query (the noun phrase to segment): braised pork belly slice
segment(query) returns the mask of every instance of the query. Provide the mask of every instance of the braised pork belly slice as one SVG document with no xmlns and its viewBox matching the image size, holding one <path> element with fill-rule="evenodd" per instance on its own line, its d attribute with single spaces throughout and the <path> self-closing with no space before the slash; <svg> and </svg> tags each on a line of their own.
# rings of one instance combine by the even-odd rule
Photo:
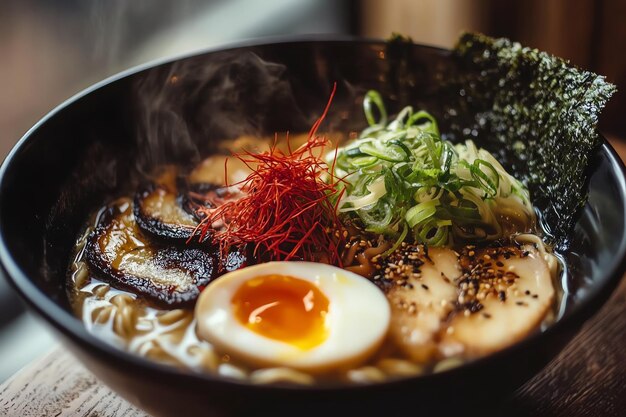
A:
<svg viewBox="0 0 626 417">
<path fill-rule="evenodd" d="M 203 182 L 195 182 L 189 183 L 184 179 L 179 177 L 175 167 L 168 167 L 159 174 L 154 181 L 148 182 L 135 194 L 134 203 L 134 214 L 137 224 L 142 231 L 151 236 L 160 239 L 188 243 L 209 242 L 216 228 L 221 228 L 221 223 L 212 225 L 202 232 L 197 226 L 205 216 L 207 212 L 241 196 L 241 192 L 236 187 L 226 187 L 215 183 Z"/>
<path fill-rule="evenodd" d="M 167 167 L 155 180 L 147 183 L 139 189 L 134 198 L 134 215 L 138 226 L 146 233 L 158 238 L 182 241 L 188 240 L 193 234 L 199 222 L 192 213 L 184 209 L 183 204 L 186 199 L 184 193 L 180 193 L 176 167 Z"/>
<path fill-rule="evenodd" d="M 187 185 L 187 189 L 182 202 L 182 206 L 184 210 L 194 216 L 197 221 L 203 220 L 212 209 L 215 209 L 230 201 L 239 199 L 244 194 L 237 188 L 220 186 L 210 183 L 202 182 L 204 183 L 192 183 Z M 204 236 L 203 240 L 205 240 L 213 234 L 214 230 L 219 230 L 223 225 L 222 221 L 216 221 L 209 229 L 208 235 Z"/>
<path fill-rule="evenodd" d="M 218 275 L 218 262 L 215 255 L 198 247 L 177 246 L 159 243 L 150 239 L 137 227 L 133 213 L 132 202 L 127 199 L 111 206 L 101 215 L 97 225 L 89 237 L 86 247 L 87 260 L 97 273 L 98 277 L 118 288 L 125 289 L 142 296 L 154 303 L 171 307 L 181 307 L 193 304 L 204 286 Z"/>
</svg>

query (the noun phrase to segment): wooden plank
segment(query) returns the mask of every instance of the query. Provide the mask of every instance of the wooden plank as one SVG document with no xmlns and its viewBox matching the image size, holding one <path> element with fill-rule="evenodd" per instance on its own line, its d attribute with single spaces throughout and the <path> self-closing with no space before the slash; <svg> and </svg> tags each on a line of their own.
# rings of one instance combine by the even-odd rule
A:
<svg viewBox="0 0 626 417">
<path fill-rule="evenodd" d="M 50 416 L 67 417 L 71 416 L 84 417 L 104 416 L 117 417 L 147 417 L 146 413 L 131 405 L 101 383 L 89 372 L 70 354 L 63 347 L 58 346 L 47 355 L 26 367 L 0 386 L 0 415 L 10 417 L 31 417 Z"/>
</svg>

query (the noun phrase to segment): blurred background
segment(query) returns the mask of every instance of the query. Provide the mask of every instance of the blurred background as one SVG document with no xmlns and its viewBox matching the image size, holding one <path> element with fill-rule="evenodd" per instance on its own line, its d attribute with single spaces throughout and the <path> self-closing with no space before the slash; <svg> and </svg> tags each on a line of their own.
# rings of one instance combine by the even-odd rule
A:
<svg viewBox="0 0 626 417">
<path fill-rule="evenodd" d="M 452 48 L 460 32 L 465 30 L 478 31 L 494 36 L 505 36 L 529 46 L 536 47 L 567 59 L 579 66 L 604 75 L 620 89 L 603 114 L 600 127 L 603 132 L 618 141 L 626 136 L 626 118 L 622 114 L 626 108 L 626 40 L 626 0 L 273 0 L 67 0 L 0 0 L 0 154 L 3 159 L 15 142 L 39 119 L 57 105 L 94 82 L 140 63 L 245 39 L 298 34 L 342 34 L 386 38 L 393 32 L 409 35 L 416 42 Z M 55 344 L 54 336 L 25 310 L 0 277 L 0 374 L 0 382 Z"/>
</svg>

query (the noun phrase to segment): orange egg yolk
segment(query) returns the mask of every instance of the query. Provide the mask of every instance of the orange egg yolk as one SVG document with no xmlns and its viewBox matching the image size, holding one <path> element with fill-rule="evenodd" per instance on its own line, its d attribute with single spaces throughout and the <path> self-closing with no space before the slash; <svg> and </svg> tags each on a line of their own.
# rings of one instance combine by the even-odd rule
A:
<svg viewBox="0 0 626 417">
<path fill-rule="evenodd" d="M 272 274 L 257 277 L 247 281 L 239 287 L 232 299 L 233 310 L 238 321 L 243 325 L 260 335 L 296 346 L 302 349 L 310 349 L 322 343 L 327 338 L 327 330 L 325 324 L 325 319 L 328 308 L 329 302 L 325 295 L 313 284 L 304 280 L 285 275 Z"/>
</svg>

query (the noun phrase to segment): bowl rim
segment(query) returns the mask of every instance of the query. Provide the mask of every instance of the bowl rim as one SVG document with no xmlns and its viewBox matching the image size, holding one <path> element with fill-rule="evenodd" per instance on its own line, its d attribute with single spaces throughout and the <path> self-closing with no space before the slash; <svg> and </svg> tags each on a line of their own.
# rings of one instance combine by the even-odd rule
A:
<svg viewBox="0 0 626 417">
<path fill-rule="evenodd" d="M 616 254 L 612 260 L 602 283 L 591 287 L 579 303 L 544 331 L 535 333 L 506 348 L 481 358 L 466 362 L 457 367 L 439 372 L 362 385 L 345 383 L 312 385 L 280 384 L 254 384 L 247 380 L 235 380 L 208 373 L 195 372 L 158 363 L 117 347 L 89 332 L 78 318 L 55 302 L 35 285 L 13 259 L 8 248 L 2 220 L 3 205 L 0 205 L 0 265 L 8 282 L 28 305 L 33 310 L 57 331 L 82 347 L 92 349 L 96 355 L 115 358 L 118 367 L 127 365 L 170 378 L 187 382 L 217 384 L 234 389 L 290 393 L 294 391 L 311 393 L 346 392 L 364 392 L 414 383 L 427 383 L 452 377 L 458 373 L 479 369 L 483 364 L 505 356 L 513 355 L 542 338 L 566 328 L 577 329 L 606 302 L 626 271 L 626 228 Z M 267 37 L 229 43 L 159 59 L 135 66 L 108 77 L 71 96 L 49 112 L 24 134 L 7 155 L 0 168 L 0 197 L 6 187 L 7 177 L 20 153 L 28 145 L 34 133 L 59 113 L 88 95 L 117 81 L 156 67 L 208 54 L 239 49 L 274 45 L 328 43 L 326 44 L 355 43 L 379 46 L 386 44 L 384 40 L 350 36 L 324 35 L 301 35 L 288 37 Z M 611 170 L 617 176 L 619 197 L 626 203 L 626 168 L 622 160 L 602 135 L 599 150 L 607 157 Z M 434 46 L 414 43 L 416 47 L 443 54 L 450 54 L 450 50 Z M 626 226 L 626 209 L 623 220 Z"/>
</svg>

